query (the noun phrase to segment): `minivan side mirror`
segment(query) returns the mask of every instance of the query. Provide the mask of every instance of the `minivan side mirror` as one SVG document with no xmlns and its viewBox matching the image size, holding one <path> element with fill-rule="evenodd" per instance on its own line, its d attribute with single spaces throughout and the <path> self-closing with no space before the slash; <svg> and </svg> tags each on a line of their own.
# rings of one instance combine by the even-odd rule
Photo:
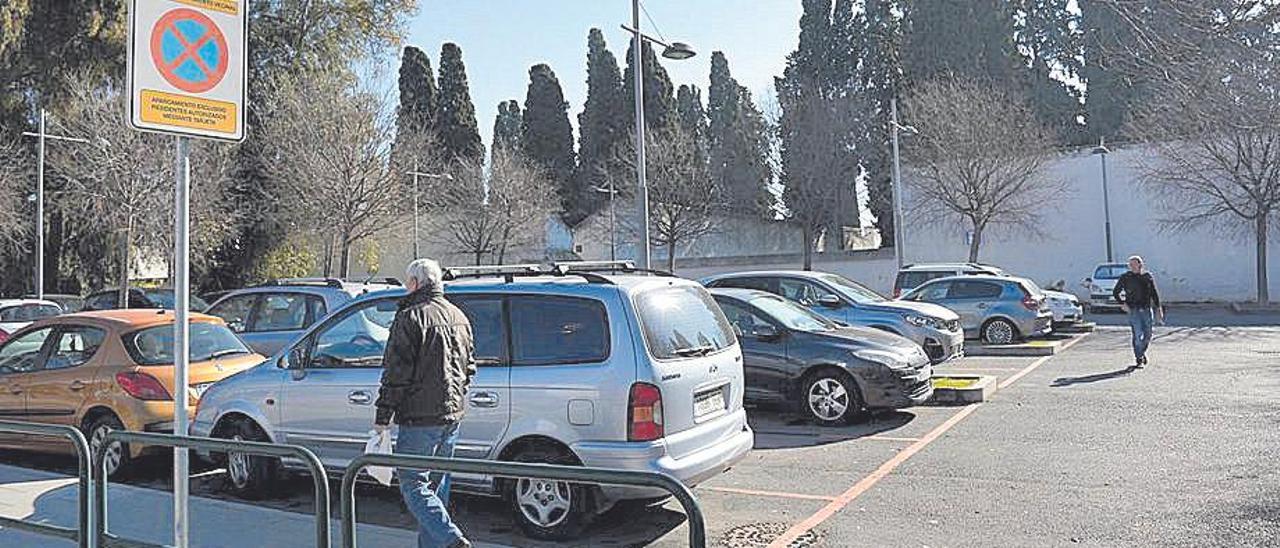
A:
<svg viewBox="0 0 1280 548">
<path fill-rule="evenodd" d="M 759 340 L 768 341 L 775 340 L 779 338 L 781 334 L 777 327 L 771 324 L 762 324 L 754 327 L 752 331 L 752 335 Z"/>
<path fill-rule="evenodd" d="M 834 309 L 842 307 L 844 303 L 838 296 L 829 294 L 823 296 L 818 299 L 818 304 L 826 308 Z"/>
<path fill-rule="evenodd" d="M 284 355 L 279 359 L 278 366 L 283 369 L 305 369 L 305 365 L 306 350 L 305 352 L 306 345 L 301 344 L 292 348 Z"/>
</svg>

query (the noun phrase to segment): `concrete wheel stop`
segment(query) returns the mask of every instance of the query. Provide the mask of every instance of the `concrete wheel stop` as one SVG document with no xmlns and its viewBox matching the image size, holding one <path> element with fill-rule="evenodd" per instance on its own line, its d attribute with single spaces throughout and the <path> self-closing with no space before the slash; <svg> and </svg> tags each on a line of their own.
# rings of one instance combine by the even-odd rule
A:
<svg viewBox="0 0 1280 548">
<path fill-rule="evenodd" d="M 977 342 L 966 343 L 965 356 L 972 356 L 990 357 L 994 356 L 1007 357 L 1039 357 L 1056 355 L 1067 344 L 1076 338 L 1086 336 L 1088 333 L 1071 334 L 1064 333 L 1060 334 L 1052 334 L 1044 338 L 1039 338 L 1012 344 L 994 345 Z"/>
<path fill-rule="evenodd" d="M 936 405 L 962 405 L 987 401 L 997 390 L 997 380 L 996 376 L 984 375 L 947 374 L 933 376 L 934 392 L 929 402 Z"/>
</svg>

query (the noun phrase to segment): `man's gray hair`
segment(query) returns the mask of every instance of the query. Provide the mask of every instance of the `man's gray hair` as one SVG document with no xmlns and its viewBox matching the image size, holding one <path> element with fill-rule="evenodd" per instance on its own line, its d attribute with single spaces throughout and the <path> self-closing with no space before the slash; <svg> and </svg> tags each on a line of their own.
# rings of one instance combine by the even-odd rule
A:
<svg viewBox="0 0 1280 548">
<path fill-rule="evenodd" d="M 412 261 L 406 268 L 406 275 L 407 279 L 415 281 L 420 288 L 428 288 L 437 289 L 442 288 L 442 279 L 443 275 L 441 267 L 437 261 L 423 258 Z"/>
<path fill-rule="evenodd" d="M 1141 256 L 1137 255 L 1133 255 L 1128 258 L 1128 261 L 1137 261 L 1140 263 L 1145 264 L 1145 262 Z"/>
</svg>

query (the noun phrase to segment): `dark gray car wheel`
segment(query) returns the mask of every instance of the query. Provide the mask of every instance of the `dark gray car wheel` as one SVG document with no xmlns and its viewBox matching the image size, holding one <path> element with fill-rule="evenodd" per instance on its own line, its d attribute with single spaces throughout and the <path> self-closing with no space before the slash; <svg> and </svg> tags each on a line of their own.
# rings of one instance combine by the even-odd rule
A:
<svg viewBox="0 0 1280 548">
<path fill-rule="evenodd" d="M 225 481 L 226 489 L 238 497 L 249 500 L 258 500 L 268 496 L 279 472 L 279 460 L 271 457 L 253 455 L 237 452 L 230 452 L 225 455 L 227 474 Z M 257 425 L 247 419 L 239 419 L 220 429 L 216 437 L 241 441 L 270 441 Z"/>
<path fill-rule="evenodd" d="M 828 368 L 811 373 L 805 377 L 801 385 L 801 409 L 811 421 L 824 426 L 834 426 L 848 424 L 858 417 L 863 409 L 863 403 L 857 384 L 848 373 L 837 369 Z"/>
<path fill-rule="evenodd" d="M 989 344 L 1009 344 L 1015 342 L 1018 338 L 1018 332 L 1016 326 L 1007 320 L 1000 318 L 996 318 L 984 325 L 982 332 L 982 337 L 983 341 Z"/>
</svg>

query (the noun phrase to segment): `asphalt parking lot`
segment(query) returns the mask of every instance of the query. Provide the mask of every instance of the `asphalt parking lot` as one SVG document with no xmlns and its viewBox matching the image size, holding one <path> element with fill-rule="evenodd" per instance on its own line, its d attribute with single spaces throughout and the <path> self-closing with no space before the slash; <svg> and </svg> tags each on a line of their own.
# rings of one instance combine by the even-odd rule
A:
<svg viewBox="0 0 1280 548">
<path fill-rule="evenodd" d="M 757 447 L 741 464 L 695 489 L 708 522 L 708 536 L 712 546 L 812 546 L 1273 546 L 1280 542 L 1280 409 L 1273 396 L 1280 387 L 1280 328 L 1159 327 L 1149 368 L 1131 371 L 1126 331 L 1105 327 L 1052 358 L 964 358 L 939 370 L 995 375 L 1001 388 L 988 403 L 959 407 L 927 407 L 877 414 L 853 426 L 818 428 L 771 409 L 752 410 Z M 577 546 L 684 546 L 687 536 L 684 517 L 674 502 L 660 508 L 619 508 L 601 517 Z M 456 496 L 456 517 L 474 540 L 498 545 L 546 546 L 518 536 L 502 505 L 488 499 Z M 414 521 L 402 508 L 396 490 L 364 485 L 358 489 L 360 522 L 411 529 Z M 309 515 L 310 481 L 303 477 L 282 485 L 282 497 L 259 504 Z M 4 451 L 0 463 L 65 471 L 75 469 L 71 461 Z M 129 483 L 167 490 L 167 460 L 161 459 Z M 220 473 L 211 470 L 194 479 L 193 495 L 219 498 Z"/>
</svg>

